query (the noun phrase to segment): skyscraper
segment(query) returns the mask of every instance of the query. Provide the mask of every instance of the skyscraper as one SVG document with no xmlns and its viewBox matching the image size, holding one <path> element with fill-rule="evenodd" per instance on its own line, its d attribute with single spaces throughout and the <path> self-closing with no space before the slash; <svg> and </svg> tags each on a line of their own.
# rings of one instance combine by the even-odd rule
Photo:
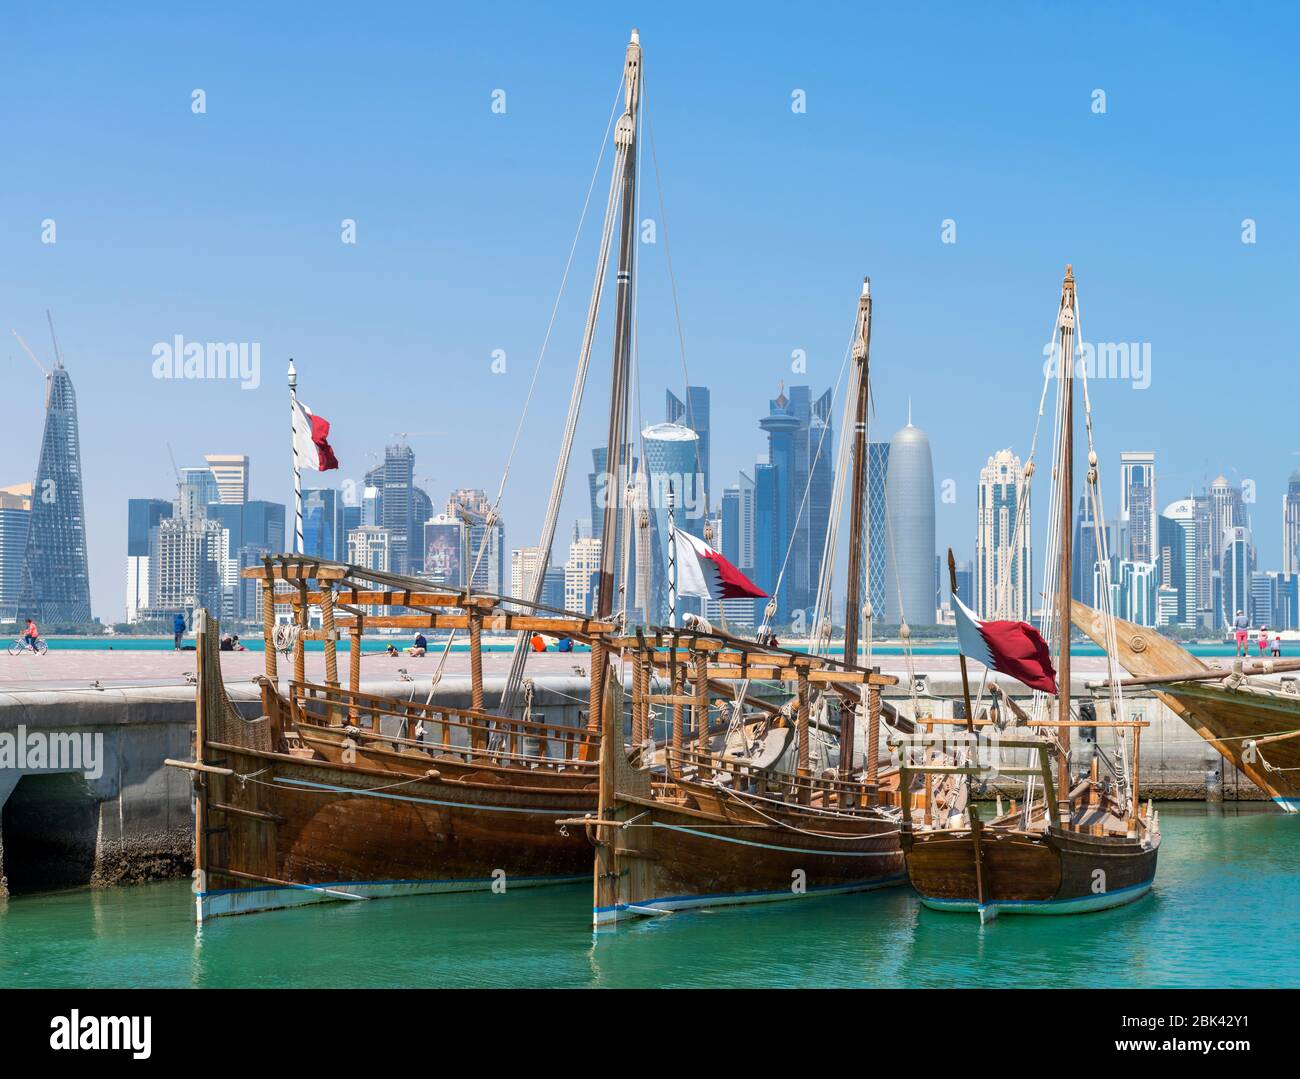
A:
<svg viewBox="0 0 1300 1079">
<path fill-rule="evenodd" d="M 899 623 L 897 591 L 892 585 L 892 572 L 889 559 L 889 524 L 887 512 L 887 487 L 890 444 L 886 442 L 869 442 L 867 456 L 866 531 L 868 586 L 862 593 L 871 604 L 873 621 L 881 625 Z M 963 594 L 963 600 L 970 603 L 970 594 Z"/>
<path fill-rule="evenodd" d="M 303 490 L 303 514 L 304 554 L 331 560 L 342 561 L 346 560 L 346 542 L 343 515 L 344 508 L 340 492 L 332 488 L 309 488 Z"/>
<path fill-rule="evenodd" d="M 382 469 L 381 524 L 388 529 L 390 538 L 389 563 L 391 572 L 402 574 L 409 572 L 411 537 L 415 534 L 414 453 L 406 444 L 386 446 Z"/>
<path fill-rule="evenodd" d="M 1215 545 L 1215 557 L 1214 568 L 1222 571 L 1223 538 L 1225 529 L 1246 526 L 1242 487 L 1230 485 L 1226 478 L 1220 474 L 1211 485 L 1208 492 L 1210 520 L 1210 530 L 1212 541 Z"/>
<path fill-rule="evenodd" d="M 1250 597 L 1251 575 L 1253 569 L 1249 531 L 1243 526 L 1229 526 L 1223 530 L 1220 548 L 1220 572 L 1222 581 L 1221 606 L 1224 625 L 1230 625 L 1237 611 L 1250 612 Z"/>
<path fill-rule="evenodd" d="M 787 397 L 783 385 L 769 404 L 769 414 L 760 420 L 760 426 L 768 435 L 768 461 L 756 468 L 756 533 L 761 551 L 756 551 L 758 584 L 770 592 L 780 580 L 777 623 L 787 623 L 811 616 L 821 568 L 833 486 L 833 458 L 835 446 L 830 420 L 832 390 L 813 401 L 808 386 L 792 386 Z M 766 562 L 768 581 L 760 579 Z"/>
<path fill-rule="evenodd" d="M 666 392 L 666 422 L 686 426 L 697 433 L 698 470 L 702 475 L 702 493 L 707 493 L 710 508 L 717 508 L 714 503 L 715 493 L 711 483 L 710 440 L 710 391 L 706 386 L 687 386 L 685 402 L 670 390 Z"/>
<path fill-rule="evenodd" d="M 215 479 L 219 494 L 218 500 L 224 503 L 233 504 L 247 501 L 249 493 L 249 459 L 247 455 L 222 454 L 209 454 L 204 457 L 208 467 Z"/>
<path fill-rule="evenodd" d="M 1098 606 L 1101 597 L 1096 594 L 1097 569 L 1100 561 L 1100 551 L 1098 541 L 1098 530 L 1087 495 L 1081 495 L 1075 520 L 1074 533 L 1072 545 L 1071 592 L 1073 598 L 1090 606 Z M 1108 552 L 1113 554 L 1109 526 L 1102 525 L 1102 530 Z"/>
<path fill-rule="evenodd" d="M 649 606 L 652 621 L 662 621 L 668 612 L 668 500 L 671 487 L 676 527 L 702 537 L 704 528 L 704 509 L 697 465 L 697 434 L 691 429 L 678 424 L 664 423 L 647 427 L 641 435 L 649 486 L 651 563 L 650 576 L 651 602 Z M 679 615 L 684 609 L 679 601 L 676 611 Z"/>
<path fill-rule="evenodd" d="M 977 611 L 982 618 L 1029 620 L 1032 615 L 1031 584 L 1032 571 L 1030 498 L 1020 459 L 1008 448 L 995 453 L 980 472 L 975 591 L 978 602 Z M 1019 532 L 1016 527 L 1018 507 L 1022 499 L 1025 503 Z"/>
<path fill-rule="evenodd" d="M 173 515 L 173 503 L 159 499 L 128 499 L 127 579 L 125 620 L 129 623 L 138 622 L 141 611 L 150 606 L 150 532 L 163 520 Z"/>
<path fill-rule="evenodd" d="M 1291 472 L 1286 492 L 1283 497 L 1282 515 L 1283 519 L 1282 572 L 1285 576 L 1300 574 L 1300 470 Z"/>
<path fill-rule="evenodd" d="M 1196 502 L 1190 498 L 1176 501 L 1166 506 L 1158 521 L 1158 543 L 1159 585 L 1161 589 L 1170 589 L 1174 597 L 1173 609 L 1158 613 L 1157 625 L 1174 624 L 1190 628 L 1198 626 L 1199 568 L 1196 529 Z M 1170 621 L 1160 621 L 1161 617 L 1171 617 Z"/>
<path fill-rule="evenodd" d="M 913 425 L 910 416 L 907 425 L 895 434 L 890 444 L 886 491 L 890 573 L 886 594 L 902 598 L 899 620 L 912 626 L 931 625 L 936 623 L 934 482 L 930 444 L 924 432 Z"/>
<path fill-rule="evenodd" d="M 470 586 L 477 591 L 498 595 L 504 594 L 509 585 L 505 565 L 504 522 L 493 518 L 492 504 L 485 491 L 478 489 L 458 489 L 452 492 L 447 507 L 447 514 L 460 519 L 468 530 L 468 572 L 471 576 Z"/>
<path fill-rule="evenodd" d="M 22 573 L 31 514 L 31 484 L 22 484 L 0 489 L 0 620 L 13 621 L 19 617 L 22 585 Z"/>
<path fill-rule="evenodd" d="M 1157 540 L 1157 516 L 1155 462 L 1155 454 L 1151 452 L 1125 451 L 1120 456 L 1121 491 L 1120 496 L 1120 527 L 1125 543 L 1120 557 L 1135 562 L 1154 563 Z"/>
<path fill-rule="evenodd" d="M 50 626 L 90 623 L 91 615 L 85 520 L 76 397 L 70 377 L 60 359 L 47 376 L 46 417 L 32 499 L 32 508 L 22 575 L 21 604 L 25 613 Z"/>
</svg>

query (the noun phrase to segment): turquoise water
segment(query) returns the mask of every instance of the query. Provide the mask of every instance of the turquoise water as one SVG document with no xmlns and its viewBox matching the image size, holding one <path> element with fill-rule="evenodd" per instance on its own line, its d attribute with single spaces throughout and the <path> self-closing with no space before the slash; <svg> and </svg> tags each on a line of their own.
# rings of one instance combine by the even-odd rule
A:
<svg viewBox="0 0 1300 1079">
<path fill-rule="evenodd" d="M 223 919 L 196 930 L 187 882 L 11 899 L 0 911 L 0 986 L 312 986 L 861 986 L 894 987 L 1300 986 L 1300 937 L 1291 930 L 1300 918 L 1300 819 L 1261 805 L 1216 807 L 1167 803 L 1160 809 L 1164 836 L 1154 893 L 1129 906 L 1095 914 L 1058 917 L 1004 917 L 983 928 L 973 916 L 926 911 L 909 889 L 665 916 L 593 935 L 588 923 L 589 886 L 342 903 Z"/>
</svg>

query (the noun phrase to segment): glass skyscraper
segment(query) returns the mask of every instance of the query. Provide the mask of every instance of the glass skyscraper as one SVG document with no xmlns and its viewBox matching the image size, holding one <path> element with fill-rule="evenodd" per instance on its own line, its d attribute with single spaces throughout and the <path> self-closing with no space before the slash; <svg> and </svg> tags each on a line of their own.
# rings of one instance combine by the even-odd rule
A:
<svg viewBox="0 0 1300 1079">
<path fill-rule="evenodd" d="M 51 627 L 90 623 L 91 615 L 84 504 L 76 397 L 70 377 L 60 361 L 47 376 L 46 419 L 32 497 L 32 507 L 22 574 L 22 612 Z"/>
<path fill-rule="evenodd" d="M 711 481 L 710 446 L 710 391 L 706 386 L 687 386 L 685 402 L 670 390 L 666 392 L 666 408 L 665 421 L 671 424 L 679 424 L 695 431 L 698 437 L 697 447 L 700 471 L 703 477 L 703 489 L 709 496 L 711 509 L 717 509 L 713 502 L 714 492 Z"/>
<path fill-rule="evenodd" d="M 769 414 L 759 421 L 760 428 L 768 434 L 768 462 L 756 468 L 756 572 L 769 578 L 755 582 L 769 591 L 775 589 L 784 563 L 785 569 L 778 597 L 777 623 L 785 624 L 811 617 L 828 525 L 833 483 L 833 457 L 836 451 L 830 420 L 832 390 L 813 400 L 808 386 L 791 386 L 788 397 L 783 386 L 769 404 Z"/>
</svg>

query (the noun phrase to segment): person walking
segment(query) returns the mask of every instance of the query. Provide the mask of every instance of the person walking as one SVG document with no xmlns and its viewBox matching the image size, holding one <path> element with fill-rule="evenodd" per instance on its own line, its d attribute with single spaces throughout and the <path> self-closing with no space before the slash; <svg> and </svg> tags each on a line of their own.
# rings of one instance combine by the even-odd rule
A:
<svg viewBox="0 0 1300 1079">
<path fill-rule="evenodd" d="M 1237 657 L 1248 657 L 1248 648 L 1249 620 L 1243 610 L 1237 610 L 1234 624 Z"/>
<path fill-rule="evenodd" d="M 186 621 L 184 615 L 178 612 L 174 617 L 173 623 L 174 643 L 174 650 L 180 651 L 182 647 L 181 642 L 186 630 Z"/>
</svg>

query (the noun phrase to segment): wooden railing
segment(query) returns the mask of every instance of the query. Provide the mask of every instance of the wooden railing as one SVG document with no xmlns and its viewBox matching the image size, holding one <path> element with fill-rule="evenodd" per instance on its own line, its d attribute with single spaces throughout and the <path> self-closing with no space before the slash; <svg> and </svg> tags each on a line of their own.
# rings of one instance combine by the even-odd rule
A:
<svg viewBox="0 0 1300 1079">
<path fill-rule="evenodd" d="M 742 796 L 747 794 L 785 804 L 793 808 L 810 807 L 830 812 L 854 814 L 862 813 L 882 803 L 877 785 L 850 780 L 781 773 L 751 765 L 739 759 L 685 749 L 679 751 L 668 745 L 665 749 L 670 776 L 678 777 L 691 770 L 703 782 L 716 781 L 720 776 L 728 779 L 727 788 Z"/>
<path fill-rule="evenodd" d="M 536 768 L 595 770 L 599 736 L 583 727 L 493 716 L 481 712 L 399 699 L 339 687 L 294 681 L 290 683 L 290 708 L 293 722 L 300 727 L 353 728 L 357 738 L 459 757 L 467 762 L 478 760 Z M 384 719 L 397 719 L 396 730 L 383 731 Z"/>
</svg>

